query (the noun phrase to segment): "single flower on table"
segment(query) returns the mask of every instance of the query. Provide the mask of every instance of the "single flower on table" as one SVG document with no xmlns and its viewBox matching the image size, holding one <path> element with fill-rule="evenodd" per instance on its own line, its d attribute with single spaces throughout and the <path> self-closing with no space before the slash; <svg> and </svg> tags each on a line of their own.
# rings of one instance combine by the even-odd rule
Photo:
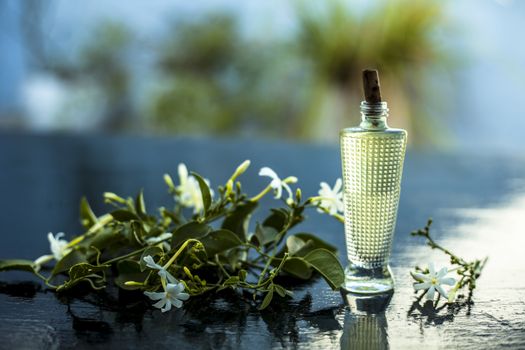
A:
<svg viewBox="0 0 525 350">
<path fill-rule="evenodd" d="M 433 263 L 428 263 L 428 273 L 414 272 L 411 273 L 412 277 L 418 282 L 413 284 L 415 291 L 424 290 L 425 292 L 427 300 L 434 300 L 436 290 L 441 296 L 448 300 L 448 293 L 443 289 L 443 285 L 447 285 L 451 286 L 455 284 L 455 279 L 451 277 L 446 277 L 448 270 L 445 266 L 436 272 Z"/>
</svg>

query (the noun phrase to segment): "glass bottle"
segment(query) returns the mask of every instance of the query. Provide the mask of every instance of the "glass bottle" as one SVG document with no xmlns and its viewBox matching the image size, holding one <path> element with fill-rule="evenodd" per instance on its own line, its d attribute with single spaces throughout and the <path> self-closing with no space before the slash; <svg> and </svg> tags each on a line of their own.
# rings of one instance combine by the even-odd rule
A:
<svg viewBox="0 0 525 350">
<path fill-rule="evenodd" d="M 366 100 L 361 103 L 361 112 L 362 120 L 359 126 L 341 130 L 340 137 L 344 188 L 345 220 L 345 235 L 349 264 L 345 272 L 345 281 L 343 288 L 351 293 L 372 294 L 385 293 L 393 291 L 394 283 L 388 263 L 396 222 L 404 157 L 406 148 L 407 134 L 405 130 L 389 128 L 387 124 L 388 110 L 386 102 L 381 101 L 377 71 L 365 70 L 363 74 L 365 95 Z"/>
</svg>

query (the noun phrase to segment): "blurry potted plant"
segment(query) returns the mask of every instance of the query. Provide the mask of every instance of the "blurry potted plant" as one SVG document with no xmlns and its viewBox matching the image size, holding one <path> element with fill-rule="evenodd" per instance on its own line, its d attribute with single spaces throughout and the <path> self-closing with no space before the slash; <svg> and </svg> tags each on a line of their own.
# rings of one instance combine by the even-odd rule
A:
<svg viewBox="0 0 525 350">
<path fill-rule="evenodd" d="M 434 36 L 436 28 L 441 24 L 441 5 L 435 1 L 383 1 L 366 9 L 364 13 L 359 14 L 346 2 L 337 0 L 319 3 L 303 2 L 298 5 L 299 31 L 299 45 L 304 56 L 309 59 L 314 68 L 315 80 L 309 111 L 302 129 L 303 136 L 334 140 L 342 127 L 358 123 L 359 114 L 357 107 L 361 99 L 360 80 L 360 73 L 363 68 L 374 67 L 382 71 L 382 86 L 388 99 L 395 125 L 407 129 L 413 143 L 438 142 L 435 138 L 437 133 L 430 130 L 437 123 L 424 109 L 425 99 L 421 92 L 430 75 L 429 73 L 434 65 L 447 65 L 448 61 L 445 54 L 439 47 Z"/>
</svg>

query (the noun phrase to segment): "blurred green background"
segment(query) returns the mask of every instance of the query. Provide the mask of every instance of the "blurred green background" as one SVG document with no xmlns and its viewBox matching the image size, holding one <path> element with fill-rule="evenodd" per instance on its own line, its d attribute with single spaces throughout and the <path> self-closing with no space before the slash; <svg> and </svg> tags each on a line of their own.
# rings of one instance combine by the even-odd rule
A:
<svg viewBox="0 0 525 350">
<path fill-rule="evenodd" d="M 516 132 L 497 129 L 499 124 L 491 122 L 495 109 L 510 115 L 520 104 L 523 49 L 505 69 L 498 71 L 504 52 L 495 55 L 502 30 L 492 36 L 482 32 L 486 24 L 496 21 L 504 26 L 524 26 L 515 18 L 525 7 L 513 1 L 467 1 L 462 4 L 437 0 L 353 1 L 255 1 L 245 2 L 210 0 L 193 4 L 165 1 L 140 2 L 94 1 L 82 5 L 65 1 L 5 1 L 0 4 L 1 37 L 0 84 L 0 128 L 43 131 L 99 132 L 158 135 L 217 135 L 223 137 L 250 137 L 336 143 L 340 128 L 359 124 L 359 103 L 362 98 L 360 71 L 365 68 L 379 68 L 384 98 L 388 101 L 391 113 L 390 125 L 409 130 L 411 147 L 429 147 L 441 149 L 499 147 L 504 149 L 524 145 Z M 506 85 L 507 111 L 496 108 L 500 103 L 498 92 L 490 90 L 498 84 Z M 488 86 L 483 92 L 472 88 L 480 84 Z M 514 76 L 515 87 L 504 84 Z M 486 74 L 487 66 L 495 69 L 496 73 Z M 518 125 L 525 126 L 521 118 L 515 118 Z M 484 136 L 495 137 L 489 143 Z M 504 29 L 514 33 L 515 28 Z"/>
</svg>

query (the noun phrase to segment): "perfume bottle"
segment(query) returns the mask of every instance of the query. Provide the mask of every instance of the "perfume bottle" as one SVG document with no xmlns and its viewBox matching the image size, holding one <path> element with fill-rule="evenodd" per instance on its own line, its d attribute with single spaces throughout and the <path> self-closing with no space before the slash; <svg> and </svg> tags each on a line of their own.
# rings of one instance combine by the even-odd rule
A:
<svg viewBox="0 0 525 350">
<path fill-rule="evenodd" d="M 341 130 L 340 136 L 344 189 L 345 219 L 345 236 L 349 263 L 345 272 L 345 281 L 342 287 L 348 292 L 363 294 L 376 294 L 393 292 L 394 283 L 388 263 L 396 222 L 403 165 L 406 147 L 407 134 L 405 130 L 389 128 L 387 124 L 388 111 L 387 103 L 382 101 L 377 70 L 366 70 L 362 73 L 365 98 L 360 107 L 362 120 L 359 126 Z"/>
</svg>

